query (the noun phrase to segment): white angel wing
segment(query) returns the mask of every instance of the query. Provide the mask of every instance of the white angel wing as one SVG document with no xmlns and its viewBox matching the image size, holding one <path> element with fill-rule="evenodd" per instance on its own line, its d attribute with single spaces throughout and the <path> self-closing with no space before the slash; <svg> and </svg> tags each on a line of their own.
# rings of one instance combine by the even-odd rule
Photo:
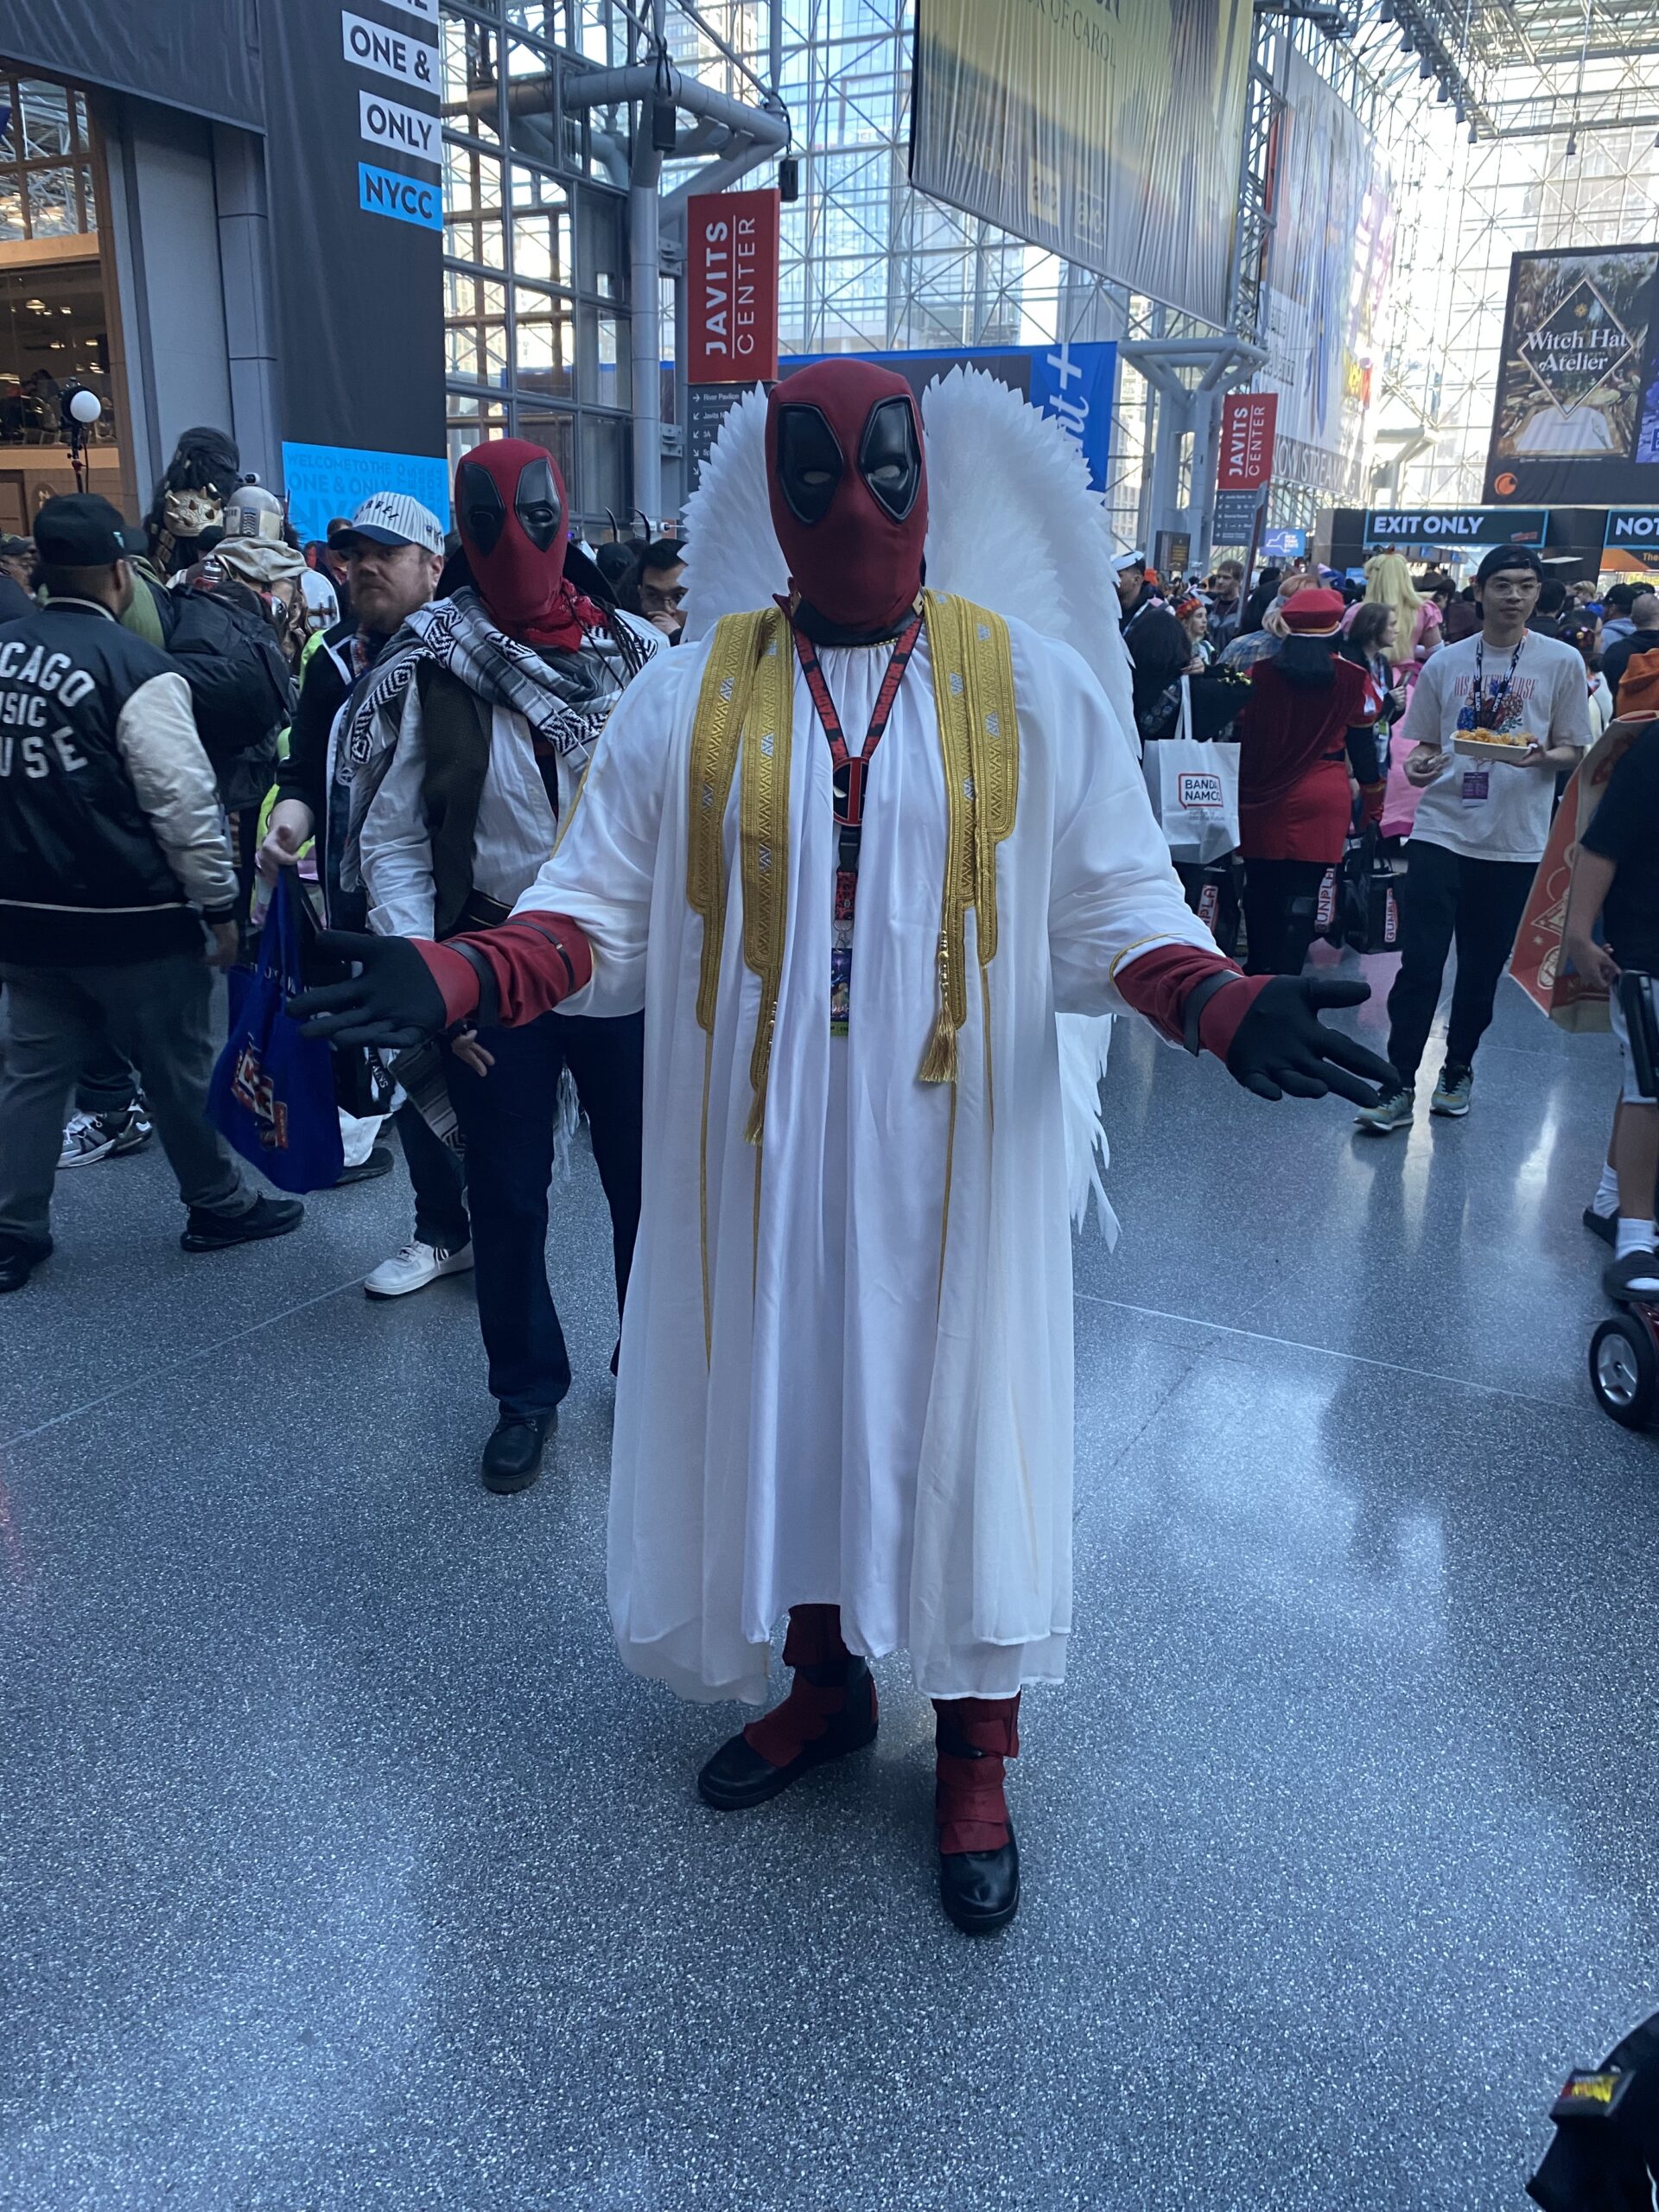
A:
<svg viewBox="0 0 1659 2212">
<path fill-rule="evenodd" d="M 956 367 L 926 389 L 922 402 L 926 446 L 930 524 L 926 551 L 928 582 L 934 589 L 957 594 L 1070 645 L 1081 655 L 1102 684 L 1127 741 L 1137 753 L 1128 652 L 1122 640 L 1113 585 L 1115 542 L 1076 442 L 1009 387 L 978 369 Z"/>
<path fill-rule="evenodd" d="M 929 493 L 928 581 L 934 588 L 960 594 L 1074 647 L 1100 681 L 1125 742 L 1138 757 L 1128 657 L 1123 644 L 1112 586 L 1114 542 L 1080 454 L 1059 427 L 983 371 L 955 367 L 923 394 Z M 1108 1243 L 1116 1244 L 1118 1225 L 1102 1179 L 1110 1154 L 1100 1109 L 1099 1086 L 1109 1046 L 1113 1017 L 1058 1017 L 1071 1209 L 1074 1225 L 1083 1227 L 1093 1197 Z"/>
<path fill-rule="evenodd" d="M 787 588 L 787 567 L 771 519 L 765 458 L 766 392 L 759 385 L 728 410 L 685 511 L 683 534 L 687 541 L 685 639 L 690 642 L 706 634 L 722 614 L 762 609 Z"/>
</svg>

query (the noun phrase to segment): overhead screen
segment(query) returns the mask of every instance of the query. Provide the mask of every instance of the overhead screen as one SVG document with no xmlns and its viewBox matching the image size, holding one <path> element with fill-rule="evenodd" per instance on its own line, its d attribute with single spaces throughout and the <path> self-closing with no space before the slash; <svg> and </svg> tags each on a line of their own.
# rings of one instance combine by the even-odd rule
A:
<svg viewBox="0 0 1659 2212">
<path fill-rule="evenodd" d="M 918 188 L 1179 310 L 1217 325 L 1225 320 L 1251 33 L 1249 0 L 918 0 L 910 177 Z"/>
<path fill-rule="evenodd" d="M 1513 256 L 1485 487 L 1486 499 L 1545 505 L 1659 505 L 1659 243 L 1607 249 L 1572 249 Z"/>
<path fill-rule="evenodd" d="M 1370 414 L 1381 346 L 1372 319 L 1387 292 L 1395 229 L 1389 175 L 1375 141 L 1350 109 L 1299 54 L 1287 58 L 1282 82 L 1286 101 L 1272 151 L 1271 203 L 1274 222 L 1268 263 L 1262 333 L 1269 359 L 1256 384 L 1279 394 L 1277 473 L 1343 502 L 1363 499 L 1369 477 Z"/>
</svg>

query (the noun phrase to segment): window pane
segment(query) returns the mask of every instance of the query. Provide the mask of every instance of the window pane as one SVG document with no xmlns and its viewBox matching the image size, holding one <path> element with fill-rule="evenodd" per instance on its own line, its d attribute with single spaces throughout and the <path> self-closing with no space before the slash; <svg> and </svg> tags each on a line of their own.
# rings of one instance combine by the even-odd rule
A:
<svg viewBox="0 0 1659 2212">
<path fill-rule="evenodd" d="M 595 515 L 607 508 L 620 513 L 627 499 L 629 424 L 597 416 L 582 417 L 582 466 L 578 504 L 583 512 Z"/>
<path fill-rule="evenodd" d="M 505 435 L 505 413 L 500 407 L 452 394 L 448 397 L 448 448 L 451 470 L 466 452 L 486 440 Z"/>
<path fill-rule="evenodd" d="M 582 194 L 579 239 L 581 290 L 606 299 L 620 301 L 623 296 L 622 273 L 626 265 L 620 204 L 598 193 L 589 192 Z"/>
<path fill-rule="evenodd" d="M 513 219 L 513 265 L 515 276 L 535 282 L 567 285 L 572 283 L 569 219 L 568 212 L 516 213 Z"/>
<path fill-rule="evenodd" d="M 575 355 L 573 310 L 568 302 L 522 287 L 514 288 L 515 380 L 519 386 L 549 397 L 575 396 Z"/>
<path fill-rule="evenodd" d="M 518 411 L 518 435 L 530 442 L 542 447 L 553 454 L 569 493 L 574 497 L 574 416 L 536 410 L 521 403 Z"/>
<path fill-rule="evenodd" d="M 498 41 L 494 34 L 467 20 L 447 16 L 442 25 L 442 115 L 451 126 L 491 141 L 499 139 Z"/>
<path fill-rule="evenodd" d="M 629 403 L 631 363 L 629 359 L 627 325 L 614 315 L 588 308 L 582 308 L 583 342 L 582 359 L 582 396 L 585 401 L 606 406 L 626 407 Z"/>
<path fill-rule="evenodd" d="M 73 149 L 68 94 L 64 88 L 36 80 L 25 80 L 17 86 L 22 111 L 23 153 L 31 159 L 66 154 Z"/>
<path fill-rule="evenodd" d="M 75 198 L 75 172 L 69 167 L 29 171 L 28 176 L 29 226 L 34 237 L 73 233 L 80 229 Z"/>
</svg>

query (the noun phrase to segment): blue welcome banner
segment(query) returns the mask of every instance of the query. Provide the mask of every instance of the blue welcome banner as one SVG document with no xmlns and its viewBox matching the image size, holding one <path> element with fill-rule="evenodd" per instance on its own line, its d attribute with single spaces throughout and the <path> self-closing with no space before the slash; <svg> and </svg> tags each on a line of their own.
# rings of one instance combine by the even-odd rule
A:
<svg viewBox="0 0 1659 2212">
<path fill-rule="evenodd" d="M 409 494 L 428 507 L 446 526 L 449 512 L 448 466 L 442 457 L 283 442 L 283 456 L 290 522 L 302 542 L 324 537 L 330 519 L 351 517 L 356 507 L 373 493 L 389 491 Z"/>
</svg>

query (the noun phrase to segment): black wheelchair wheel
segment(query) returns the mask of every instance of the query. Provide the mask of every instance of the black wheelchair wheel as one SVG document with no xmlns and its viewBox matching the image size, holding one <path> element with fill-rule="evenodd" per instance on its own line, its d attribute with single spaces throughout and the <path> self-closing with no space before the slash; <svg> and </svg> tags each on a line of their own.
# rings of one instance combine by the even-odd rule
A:
<svg viewBox="0 0 1659 2212">
<path fill-rule="evenodd" d="M 1659 1398 L 1659 1357 L 1645 1325 L 1629 1314 L 1621 1313 L 1604 1320 L 1595 1331 L 1589 1350 L 1590 1378 L 1599 1403 L 1613 1420 L 1628 1427 L 1640 1429 L 1650 1426 Z"/>
</svg>

